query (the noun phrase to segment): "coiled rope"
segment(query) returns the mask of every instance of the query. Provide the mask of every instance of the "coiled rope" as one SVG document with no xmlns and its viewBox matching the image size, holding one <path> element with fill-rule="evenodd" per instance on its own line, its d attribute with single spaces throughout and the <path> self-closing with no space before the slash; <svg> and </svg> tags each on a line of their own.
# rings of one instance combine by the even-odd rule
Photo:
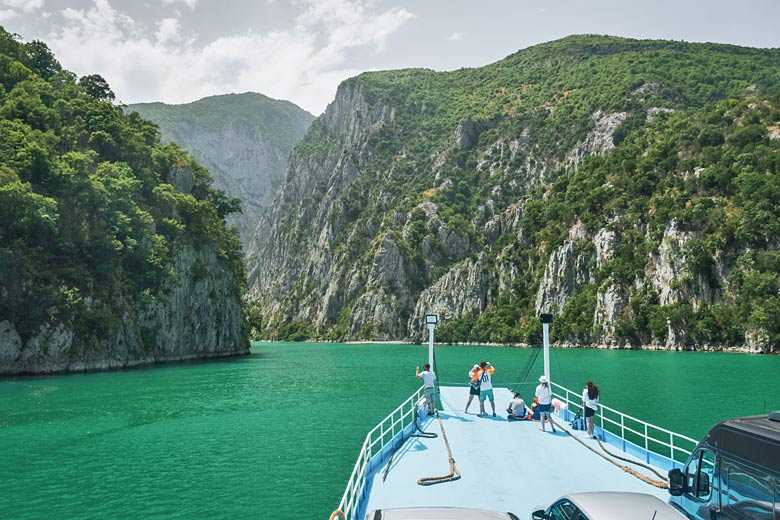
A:
<svg viewBox="0 0 780 520">
<path fill-rule="evenodd" d="M 341 518 L 342 520 L 346 520 L 346 518 L 345 514 L 342 510 L 338 509 L 337 509 L 330 515 L 329 520 L 334 520 L 337 518 Z"/>
<path fill-rule="evenodd" d="M 412 434 L 408 437 L 433 438 L 439 437 L 436 433 L 429 432 L 424 432 L 420 427 L 418 423 L 418 419 L 419 415 L 417 410 L 415 407 L 414 414 L 414 421 L 415 427 L 418 433 Z M 391 464 L 395 453 L 404 443 L 400 443 L 392 452 L 389 458 L 382 477 L 382 483 L 386 480 L 389 470 Z"/>
<path fill-rule="evenodd" d="M 604 452 L 615 459 L 620 460 L 646 468 L 663 480 L 655 480 L 627 466 L 620 464 L 603 453 L 599 452 L 583 441 L 550 417 L 551 422 L 567 433 L 572 438 L 591 451 L 620 468 L 624 471 L 655 487 L 663 489 L 668 489 L 667 479 L 650 466 L 640 462 L 621 457 L 612 453 L 605 448 L 600 439 L 596 438 L 599 445 Z"/>
<path fill-rule="evenodd" d="M 439 423 L 444 441 L 447 449 L 450 466 L 450 473 L 447 475 L 439 477 L 425 477 L 418 479 L 417 483 L 422 486 L 426 486 L 445 482 L 458 480 L 461 476 L 460 472 L 456 468 L 455 463 L 442 421 L 437 410 L 436 413 Z"/>
</svg>

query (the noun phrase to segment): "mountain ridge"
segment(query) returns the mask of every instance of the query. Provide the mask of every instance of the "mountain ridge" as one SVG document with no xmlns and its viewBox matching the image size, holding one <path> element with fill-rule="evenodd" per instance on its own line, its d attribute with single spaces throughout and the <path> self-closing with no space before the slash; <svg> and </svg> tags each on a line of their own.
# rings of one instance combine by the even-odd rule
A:
<svg viewBox="0 0 780 520">
<path fill-rule="evenodd" d="M 107 82 L 99 75 L 78 76 L 63 69 L 46 45 L 38 40 L 26 44 L 0 27 L 0 375 L 65 373 L 125 368 L 177 360 L 244 355 L 250 351 L 240 298 L 246 282 L 238 237 L 224 226 L 223 218 L 237 208 L 222 192 L 212 188 L 208 172 L 175 144 L 161 145 L 157 126 L 134 113 L 127 114 L 113 102 L 115 97 Z"/>
<path fill-rule="evenodd" d="M 286 161 L 293 146 L 299 142 L 314 116 L 288 101 L 274 99 L 259 93 L 247 93 L 210 96 L 190 103 L 173 105 L 162 103 L 131 104 L 127 107 L 159 125 L 163 142 L 175 142 L 191 153 L 198 162 L 206 166 L 214 180 L 214 187 L 225 192 L 227 196 L 241 200 L 242 212 L 227 216 L 228 224 L 237 226 L 244 249 L 248 246 L 264 211 L 269 206 L 276 191 L 284 178 Z"/>
<path fill-rule="evenodd" d="M 535 315 L 552 308 L 569 322 L 557 325 L 559 342 L 636 348 L 734 348 L 755 351 L 775 351 L 778 328 L 760 317 L 776 304 L 775 296 L 761 303 L 745 292 L 736 272 L 764 278 L 769 272 L 750 273 L 729 263 L 759 244 L 763 260 L 772 263 L 777 247 L 770 239 L 755 244 L 730 230 L 744 225 L 750 209 L 740 197 L 744 179 L 764 167 L 770 177 L 758 177 L 762 204 L 772 204 L 762 190 L 770 193 L 776 178 L 775 151 L 778 141 L 768 138 L 778 116 L 773 96 L 780 90 L 780 52 L 718 45 L 639 40 L 594 36 L 575 36 L 525 49 L 484 67 L 440 73 L 415 69 L 363 73 L 342 83 L 334 100 L 292 153 L 285 183 L 270 211 L 270 225 L 249 258 L 255 329 L 265 339 L 418 340 L 422 317 L 427 311 L 453 316 L 437 335 L 444 341 L 528 342 L 541 334 Z M 706 226 L 690 216 L 690 208 L 715 197 L 722 202 L 707 210 L 729 227 L 717 228 L 724 249 L 714 242 L 702 244 Z M 731 151 L 738 147 L 752 158 L 754 172 L 740 172 Z M 715 326 L 713 316 L 723 317 L 726 308 L 746 321 Z M 720 168 L 729 171 L 717 186 L 699 179 Z M 741 127 L 743 120 L 758 121 L 747 131 Z M 642 254 L 628 255 L 626 243 Z M 719 298 L 701 298 L 715 290 Z"/>
</svg>

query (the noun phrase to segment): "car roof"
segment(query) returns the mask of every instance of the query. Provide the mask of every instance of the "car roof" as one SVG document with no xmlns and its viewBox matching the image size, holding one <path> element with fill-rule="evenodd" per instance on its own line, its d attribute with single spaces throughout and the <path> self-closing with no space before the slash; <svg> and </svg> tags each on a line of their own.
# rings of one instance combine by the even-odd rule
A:
<svg viewBox="0 0 780 520">
<path fill-rule="evenodd" d="M 768 415 L 745 417 L 729 419 L 714 426 L 706 435 L 701 444 L 713 446 L 727 453 L 733 457 L 755 465 L 762 466 L 776 473 L 780 472 L 780 412 L 774 412 Z"/>
<path fill-rule="evenodd" d="M 649 494 L 628 492 L 584 492 L 565 495 L 561 497 L 571 501 L 592 520 L 624 520 L 628 518 L 635 520 L 678 520 L 686 518 L 671 506 L 657 497 Z"/>
<path fill-rule="evenodd" d="M 508 520 L 517 519 L 518 517 L 510 513 L 505 513 L 493 511 L 472 509 L 441 507 L 422 507 L 418 508 L 409 508 L 383 509 L 370 512 L 366 517 L 367 520 Z"/>
</svg>

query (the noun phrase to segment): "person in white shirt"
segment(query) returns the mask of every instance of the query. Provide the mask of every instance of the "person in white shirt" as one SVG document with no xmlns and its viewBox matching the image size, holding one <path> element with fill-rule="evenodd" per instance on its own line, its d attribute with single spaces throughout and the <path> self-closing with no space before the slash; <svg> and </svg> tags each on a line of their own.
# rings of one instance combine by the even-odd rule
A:
<svg viewBox="0 0 780 520">
<path fill-rule="evenodd" d="M 429 413 L 429 414 L 434 415 L 435 395 L 435 389 L 436 375 L 431 369 L 430 364 L 426 363 L 424 366 L 424 370 L 421 374 L 419 371 L 419 366 L 416 367 L 416 377 L 423 379 L 424 390 Z"/>
<path fill-rule="evenodd" d="M 545 421 L 549 421 L 551 426 L 552 432 L 556 431 L 551 420 L 550 411 L 552 399 L 552 391 L 546 376 L 542 375 L 539 379 L 540 384 L 536 388 L 535 396 L 537 397 L 538 401 L 537 409 L 540 411 L 540 421 L 541 425 L 539 429 L 545 432 Z"/>
<path fill-rule="evenodd" d="M 496 413 L 493 389 L 492 384 L 492 375 L 495 370 L 493 366 L 489 362 L 481 361 L 479 370 L 477 373 L 480 383 L 480 412 L 479 416 L 482 417 L 485 415 L 485 408 L 484 404 L 486 399 L 489 399 L 492 407 L 492 416 L 496 418 Z"/>
<path fill-rule="evenodd" d="M 599 393 L 599 388 L 590 381 L 586 381 L 586 387 L 583 391 L 582 398 L 587 434 L 588 438 L 595 438 L 593 433 L 594 429 L 594 416 L 598 409 Z"/>
</svg>

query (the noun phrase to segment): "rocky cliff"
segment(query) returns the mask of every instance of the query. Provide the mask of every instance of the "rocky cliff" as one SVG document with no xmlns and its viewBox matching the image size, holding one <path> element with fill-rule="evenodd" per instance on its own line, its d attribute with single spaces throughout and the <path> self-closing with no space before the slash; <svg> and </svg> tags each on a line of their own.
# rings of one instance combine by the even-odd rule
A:
<svg viewBox="0 0 780 520">
<path fill-rule="evenodd" d="M 175 142 L 192 154 L 197 161 L 208 169 L 214 181 L 214 187 L 241 201 L 242 212 L 228 215 L 227 224 L 237 226 L 240 238 L 245 250 L 251 240 L 261 216 L 270 205 L 284 177 L 287 160 L 293 146 L 300 141 L 314 118 L 312 115 L 289 102 L 271 99 L 256 92 L 209 97 L 185 105 L 169 105 L 161 103 L 131 104 L 127 108 L 158 124 L 164 142 Z"/>
<path fill-rule="evenodd" d="M 43 42 L 26 43 L 0 28 L 0 225 L 0 375 L 64 373 L 129 367 L 165 361 L 248 354 L 249 346 L 241 298 L 247 282 L 238 235 L 223 222 L 237 205 L 211 186 L 210 174 L 175 144 L 161 145 L 157 126 L 134 113 L 129 114 L 113 103 L 114 96 L 104 78 L 92 74 L 81 78 L 63 69 Z"/>
<path fill-rule="evenodd" d="M 167 265 L 168 279 L 153 293 L 147 292 L 141 300 L 136 299 L 119 283 L 114 283 L 103 292 L 102 300 L 94 296 L 78 296 L 78 290 L 74 290 L 67 304 L 67 311 L 63 311 L 61 302 L 55 302 L 35 312 L 48 318 L 36 322 L 32 330 L 18 330 L 14 318 L 0 320 L 0 375 L 65 373 L 127 368 L 163 362 L 242 355 L 249 352 L 240 296 L 244 287 L 243 271 L 235 268 L 223 250 L 214 243 L 190 243 L 181 243 L 171 252 Z M 170 181 L 184 194 L 192 191 L 194 184 L 191 168 L 173 168 Z"/>
<path fill-rule="evenodd" d="M 249 345 L 245 338 L 240 300 L 237 296 L 239 282 L 223 268 L 215 250 L 208 248 L 186 248 L 176 252 L 171 268 L 180 275 L 180 283 L 168 285 L 152 303 L 139 308 L 126 301 L 120 303 L 122 310 L 120 318 L 108 334 L 77 334 L 74 329 L 79 326 L 72 320 L 61 321 L 54 319 L 40 325 L 25 342 L 11 321 L 0 321 L 0 375 L 65 373 L 135 367 L 162 362 L 241 355 L 249 353 Z M 100 309 L 104 302 L 87 300 L 83 302 L 86 310 Z M 190 276 L 196 269 L 201 273 L 196 279 Z M 116 298 L 121 301 L 122 295 L 117 293 Z"/>
<path fill-rule="evenodd" d="M 780 53 L 730 47 L 589 37 L 573 37 L 520 52 L 492 66 L 449 73 L 415 70 L 365 74 L 342 83 L 333 102 L 291 154 L 287 177 L 270 210 L 270 224 L 260 236 L 249 260 L 250 297 L 257 309 L 256 335 L 268 338 L 423 340 L 423 314 L 436 313 L 446 318 L 436 333 L 441 341 L 536 342 L 540 337 L 539 312 L 556 313 L 555 336 L 560 343 L 628 348 L 777 350 L 780 330 L 768 317 L 777 309 L 780 280 L 771 267 L 780 258 L 772 213 L 780 166 L 776 159 L 780 144 L 772 132 L 779 118 L 780 77 L 772 71 L 780 61 Z"/>
</svg>

